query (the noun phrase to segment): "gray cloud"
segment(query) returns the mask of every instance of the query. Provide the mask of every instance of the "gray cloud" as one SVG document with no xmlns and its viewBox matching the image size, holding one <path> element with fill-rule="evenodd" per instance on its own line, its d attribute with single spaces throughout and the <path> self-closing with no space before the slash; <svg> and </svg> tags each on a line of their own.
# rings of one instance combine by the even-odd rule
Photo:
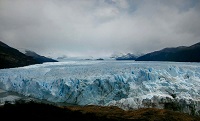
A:
<svg viewBox="0 0 200 121">
<path fill-rule="evenodd" d="M 173 47 L 183 45 L 190 45 L 200 41 L 200 0 L 170 0 L 166 1 L 160 0 L 62 0 L 58 1 L 50 0 L 44 0 L 40 1 L 32 0 L 0 0 L 0 40 L 16 48 L 27 48 L 35 51 L 41 54 L 55 56 L 65 55 L 72 56 L 107 56 L 115 52 L 144 52 L 144 53 L 160 49 L 166 47 Z"/>
</svg>

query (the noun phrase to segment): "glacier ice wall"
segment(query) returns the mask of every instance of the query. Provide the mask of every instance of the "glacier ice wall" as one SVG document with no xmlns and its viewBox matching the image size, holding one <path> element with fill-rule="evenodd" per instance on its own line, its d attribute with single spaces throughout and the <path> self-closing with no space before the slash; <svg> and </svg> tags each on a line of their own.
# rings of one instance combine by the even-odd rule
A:
<svg viewBox="0 0 200 121">
<path fill-rule="evenodd" d="M 152 62 L 106 61 L 103 62 L 99 61 L 68 61 L 70 62 L 48 63 L 40 65 L 33 65 L 25 67 L 8 69 L 0 69 L 0 88 L 5 90 L 17 92 L 24 95 L 47 100 L 53 102 L 61 102 L 82 105 L 112 105 L 120 107 L 124 109 L 135 109 L 145 107 L 168 108 L 172 108 L 186 112 L 195 114 L 199 114 L 200 106 L 200 63 L 182 63 Z"/>
</svg>

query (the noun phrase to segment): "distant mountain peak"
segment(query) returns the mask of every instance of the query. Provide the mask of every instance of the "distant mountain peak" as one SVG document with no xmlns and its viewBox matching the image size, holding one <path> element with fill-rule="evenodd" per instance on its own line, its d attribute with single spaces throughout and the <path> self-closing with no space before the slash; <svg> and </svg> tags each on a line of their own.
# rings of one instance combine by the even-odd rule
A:
<svg viewBox="0 0 200 121">
<path fill-rule="evenodd" d="M 58 62 L 58 61 L 44 56 L 42 56 L 33 51 L 29 50 L 26 49 L 25 51 L 25 55 L 29 56 L 33 58 L 39 62 L 39 63 L 50 62 Z"/>
<path fill-rule="evenodd" d="M 138 53 L 138 55 L 130 53 L 126 53 L 128 54 L 124 54 L 120 56 L 114 58 L 117 60 L 133 60 L 137 59 L 140 55 Z"/>
<path fill-rule="evenodd" d="M 60 59 L 67 59 L 69 57 L 65 55 L 61 55 L 63 56 L 57 57 L 58 61 Z"/>
</svg>

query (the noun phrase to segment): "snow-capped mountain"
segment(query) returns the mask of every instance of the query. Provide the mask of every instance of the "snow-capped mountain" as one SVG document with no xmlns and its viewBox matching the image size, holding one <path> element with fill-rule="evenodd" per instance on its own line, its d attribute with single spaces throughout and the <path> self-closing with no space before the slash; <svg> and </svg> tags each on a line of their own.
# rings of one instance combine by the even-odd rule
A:
<svg viewBox="0 0 200 121">
<path fill-rule="evenodd" d="M 70 61 L 68 62 L 47 63 L 11 69 L 5 69 L 0 71 L 0 88 L 9 91 L 17 92 L 24 95 L 34 97 L 40 99 L 44 99 L 48 101 L 69 103 L 81 105 L 87 105 L 91 104 L 96 105 L 104 105 L 106 106 L 111 105 L 120 107 L 124 109 L 135 109 L 145 107 L 165 108 L 169 106 L 174 106 L 174 108 L 184 112 L 199 114 L 200 106 L 200 63 L 175 63 L 163 62 L 159 63 L 153 62 L 138 62 L 106 61 Z"/>
<path fill-rule="evenodd" d="M 113 57 L 117 60 L 135 60 L 142 55 L 144 54 L 136 54 L 129 53 L 120 55 Z"/>
<path fill-rule="evenodd" d="M 115 58 L 125 55 L 123 53 L 114 53 L 109 57 L 115 59 L 117 59 Z"/>
<path fill-rule="evenodd" d="M 58 59 L 56 60 L 63 60 L 68 58 L 68 56 L 64 55 L 56 58 Z"/>
</svg>

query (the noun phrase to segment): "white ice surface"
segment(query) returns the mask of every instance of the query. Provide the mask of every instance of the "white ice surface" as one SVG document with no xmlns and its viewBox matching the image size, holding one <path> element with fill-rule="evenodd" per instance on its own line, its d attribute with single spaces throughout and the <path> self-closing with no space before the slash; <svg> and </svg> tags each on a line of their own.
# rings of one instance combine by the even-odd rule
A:
<svg viewBox="0 0 200 121">
<path fill-rule="evenodd" d="M 128 108 L 134 108 L 143 107 L 145 99 L 158 100 L 169 98 L 173 100 L 172 94 L 176 95 L 175 99 L 183 99 L 186 101 L 191 101 L 200 102 L 200 63 L 184 63 L 162 62 L 145 62 L 123 61 L 70 61 L 68 62 L 47 63 L 11 69 L 0 69 L 0 88 L 5 90 L 12 91 L 25 95 L 54 102 L 63 102 L 81 105 L 86 105 L 90 104 L 99 105 L 116 105 L 125 109 Z"/>
</svg>

